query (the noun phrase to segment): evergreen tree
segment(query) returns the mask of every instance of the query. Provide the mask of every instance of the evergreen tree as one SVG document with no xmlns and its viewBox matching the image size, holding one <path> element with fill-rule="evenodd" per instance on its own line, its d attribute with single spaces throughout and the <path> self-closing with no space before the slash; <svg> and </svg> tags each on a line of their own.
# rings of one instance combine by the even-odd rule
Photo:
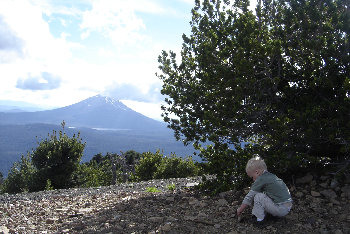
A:
<svg viewBox="0 0 350 234">
<path fill-rule="evenodd" d="M 349 41 L 350 23 L 349 2 L 338 0 L 259 0 L 254 12 L 248 9 L 250 4 L 248 0 L 237 0 L 232 2 L 228 0 L 196 0 L 196 5 L 192 11 L 191 36 L 183 35 L 183 43 L 180 60 L 176 59 L 176 53 L 163 51 L 158 60 L 161 73 L 157 75 L 163 82 L 162 94 L 167 95 L 166 104 L 162 107 L 164 120 L 175 133 L 175 136 L 186 144 L 193 142 L 196 147 L 202 150 L 201 156 L 210 164 L 211 172 L 227 178 L 233 173 L 244 172 L 244 165 L 250 155 L 257 152 L 263 156 L 274 169 L 282 172 L 303 166 L 320 163 L 322 166 L 329 162 L 348 159 L 350 136 L 350 50 Z M 207 148 L 201 148 L 200 144 L 208 141 L 214 143 Z M 245 144 L 243 150 L 242 141 L 252 145 Z M 174 114 L 178 118 L 171 118 Z"/>
<path fill-rule="evenodd" d="M 69 188 L 73 186 L 74 182 L 71 175 L 77 170 L 82 156 L 85 145 L 80 137 L 80 133 L 71 137 L 67 136 L 64 132 L 64 121 L 62 125 L 63 130 L 58 132 L 58 137 L 56 131 L 55 131 L 46 139 L 39 143 L 38 147 L 32 152 L 32 160 L 33 164 L 37 170 L 37 179 L 36 183 L 38 187 L 37 190 L 43 190 L 47 184 L 47 180 L 50 180 L 51 184 L 54 189 Z"/>
</svg>

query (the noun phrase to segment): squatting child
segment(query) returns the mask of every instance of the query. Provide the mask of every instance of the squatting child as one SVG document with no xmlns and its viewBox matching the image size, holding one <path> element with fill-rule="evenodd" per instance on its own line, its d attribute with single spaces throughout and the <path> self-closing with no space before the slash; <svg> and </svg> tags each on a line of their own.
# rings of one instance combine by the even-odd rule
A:
<svg viewBox="0 0 350 234">
<path fill-rule="evenodd" d="M 245 197 L 241 205 L 237 210 L 237 215 L 240 216 L 245 209 L 253 204 L 252 213 L 257 219 L 256 222 L 257 225 L 263 224 L 266 213 L 276 216 L 281 217 L 287 215 L 290 211 L 292 207 L 292 201 L 290 193 L 288 188 L 284 182 L 279 178 L 275 175 L 267 171 L 267 167 L 264 161 L 260 157 L 256 157 L 249 160 L 246 166 L 246 172 L 249 177 L 253 179 L 254 182 L 251 187 L 249 193 Z"/>
</svg>

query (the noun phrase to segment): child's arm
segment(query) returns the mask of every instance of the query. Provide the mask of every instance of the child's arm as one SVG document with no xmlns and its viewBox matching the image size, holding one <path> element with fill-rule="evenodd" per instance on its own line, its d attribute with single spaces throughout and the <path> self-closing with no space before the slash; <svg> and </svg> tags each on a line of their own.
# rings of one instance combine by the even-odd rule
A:
<svg viewBox="0 0 350 234">
<path fill-rule="evenodd" d="M 252 205 L 252 204 L 255 194 L 258 193 L 252 190 L 250 190 L 248 194 L 245 197 L 241 205 L 237 210 L 237 215 L 240 216 L 246 208 L 247 206 Z"/>
<path fill-rule="evenodd" d="M 237 215 L 240 216 L 246 208 L 248 205 L 243 203 L 244 204 L 240 204 L 242 205 L 237 209 Z"/>
</svg>

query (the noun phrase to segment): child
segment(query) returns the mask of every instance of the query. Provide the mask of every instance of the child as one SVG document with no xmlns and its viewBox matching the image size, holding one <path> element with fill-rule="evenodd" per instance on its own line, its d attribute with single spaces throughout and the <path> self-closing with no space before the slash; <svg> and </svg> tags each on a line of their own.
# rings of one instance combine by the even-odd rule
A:
<svg viewBox="0 0 350 234">
<path fill-rule="evenodd" d="M 267 171 L 267 167 L 264 161 L 260 157 L 256 157 L 249 160 L 246 166 L 246 172 L 249 177 L 253 179 L 254 183 L 253 183 L 249 192 L 245 197 L 241 205 L 237 210 L 237 215 L 240 216 L 244 210 L 254 202 L 252 210 L 252 214 L 257 217 L 256 224 L 259 226 L 264 224 L 264 220 L 266 213 L 276 216 L 281 217 L 286 215 L 290 212 L 292 205 L 292 201 L 291 196 L 287 187 L 284 182 L 275 175 Z"/>
</svg>

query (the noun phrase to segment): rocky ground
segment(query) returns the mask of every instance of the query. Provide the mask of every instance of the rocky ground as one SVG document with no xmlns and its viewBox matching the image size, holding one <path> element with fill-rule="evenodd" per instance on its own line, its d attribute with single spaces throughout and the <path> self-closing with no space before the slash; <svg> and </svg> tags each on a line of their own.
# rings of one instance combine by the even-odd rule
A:
<svg viewBox="0 0 350 234">
<path fill-rule="evenodd" d="M 239 223 L 235 214 L 247 190 L 243 191 L 229 191 L 214 197 L 207 196 L 193 189 L 193 185 L 199 182 L 201 178 L 194 178 L 159 180 L 137 183 L 132 183 L 98 188 L 59 190 L 43 192 L 0 196 L 0 233 L 232 233 L 343 233 L 350 233 L 350 184 L 340 185 L 329 176 L 316 177 L 311 175 L 307 175 L 289 185 L 294 201 L 294 206 L 290 214 L 284 218 L 270 221 L 265 228 L 257 228 L 251 224 L 249 210 L 244 213 L 245 218 Z M 146 192 L 149 187 L 156 187 L 160 192 Z"/>
</svg>

